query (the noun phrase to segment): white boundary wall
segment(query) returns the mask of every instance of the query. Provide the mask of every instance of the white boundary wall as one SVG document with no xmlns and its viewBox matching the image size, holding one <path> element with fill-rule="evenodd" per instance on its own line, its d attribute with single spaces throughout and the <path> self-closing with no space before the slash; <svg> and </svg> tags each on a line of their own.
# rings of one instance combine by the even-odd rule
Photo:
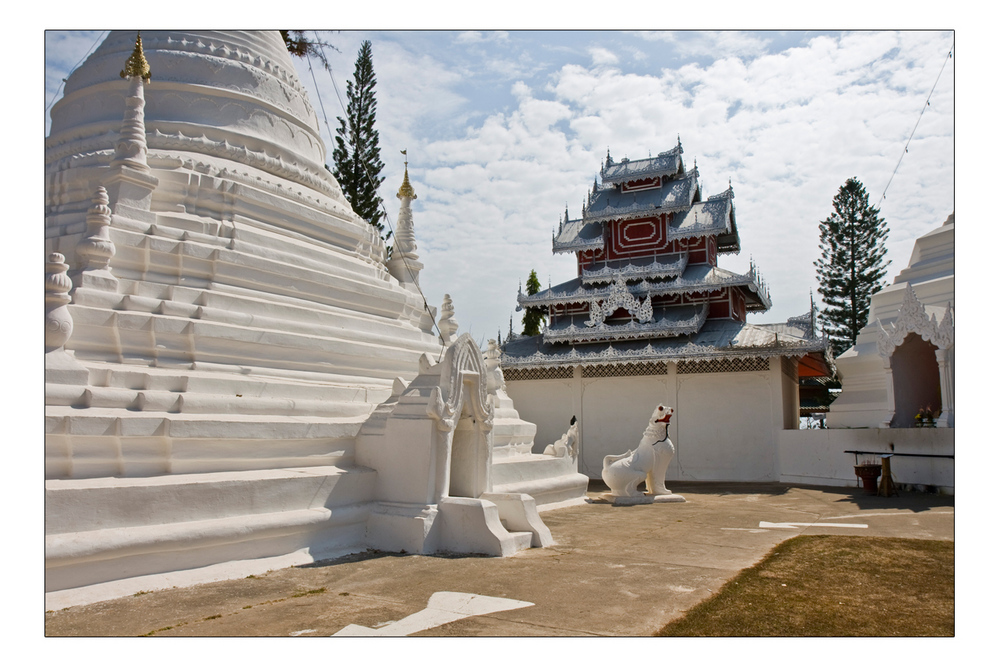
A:
<svg viewBox="0 0 1000 667">
<path fill-rule="evenodd" d="M 902 429 L 861 428 L 856 429 L 829 429 L 783 430 L 778 433 L 780 482 L 799 484 L 838 486 L 855 486 L 858 482 L 853 470 L 855 456 L 844 451 L 852 450 L 895 454 L 890 462 L 895 483 L 932 487 L 943 493 L 954 494 L 955 480 L 955 458 L 936 458 L 943 455 L 955 456 L 955 431 L 951 428 L 924 428 Z M 903 456 L 899 454 L 936 455 L 933 457 Z"/>
<path fill-rule="evenodd" d="M 954 459 L 937 456 L 954 456 L 954 428 L 883 429 L 859 428 L 804 430 L 789 428 L 797 419 L 794 382 L 780 370 L 780 360 L 773 359 L 767 372 L 678 374 L 674 363 L 666 375 L 594 378 L 583 378 L 578 367 L 569 378 L 507 382 L 508 392 L 522 418 L 537 425 L 536 452 L 562 436 L 574 414 L 580 422 L 581 448 L 579 471 L 592 479 L 600 479 L 602 457 L 636 448 L 651 411 L 659 400 L 678 409 L 668 432 L 678 451 L 667 473 L 667 480 L 753 482 L 777 481 L 794 484 L 855 487 L 859 484 L 853 470 L 856 456 L 844 452 L 850 450 L 897 454 L 891 462 L 894 477 L 898 484 L 925 486 L 953 495 L 955 483 Z M 900 454 L 936 455 L 927 458 Z"/>
<path fill-rule="evenodd" d="M 584 377 L 580 367 L 574 368 L 572 378 L 516 381 L 507 376 L 507 391 L 522 418 L 537 425 L 535 452 L 557 439 L 567 430 L 571 416 L 576 416 L 580 425 L 580 450 L 579 471 L 592 479 L 600 479 L 603 459 L 608 454 L 621 454 L 637 446 L 653 410 L 660 404 L 677 408 L 668 433 L 678 451 L 667 472 L 667 480 L 700 481 L 777 481 L 779 477 L 778 456 L 778 433 L 798 422 L 795 382 L 782 371 L 781 360 L 776 357 L 767 361 L 761 371 L 678 373 L 676 363 L 670 362 L 667 374 L 611 377 Z"/>
</svg>

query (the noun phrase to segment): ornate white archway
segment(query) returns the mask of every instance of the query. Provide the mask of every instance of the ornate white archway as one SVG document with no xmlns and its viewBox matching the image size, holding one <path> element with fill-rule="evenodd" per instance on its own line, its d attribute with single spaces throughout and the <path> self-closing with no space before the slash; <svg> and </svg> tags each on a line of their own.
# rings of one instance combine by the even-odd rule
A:
<svg viewBox="0 0 1000 667">
<path fill-rule="evenodd" d="M 878 320 L 878 337 L 877 346 L 887 378 L 888 413 L 880 426 L 889 428 L 896 414 L 896 392 L 891 361 L 894 353 L 912 333 L 935 347 L 935 357 L 937 361 L 941 396 L 941 413 L 936 422 L 937 427 L 954 427 L 954 375 L 950 352 L 954 345 L 954 326 L 951 302 L 947 306 L 942 320 L 938 323 L 936 315 L 928 316 L 925 307 L 917 298 L 912 286 L 907 285 L 897 319 L 887 328 Z"/>
</svg>

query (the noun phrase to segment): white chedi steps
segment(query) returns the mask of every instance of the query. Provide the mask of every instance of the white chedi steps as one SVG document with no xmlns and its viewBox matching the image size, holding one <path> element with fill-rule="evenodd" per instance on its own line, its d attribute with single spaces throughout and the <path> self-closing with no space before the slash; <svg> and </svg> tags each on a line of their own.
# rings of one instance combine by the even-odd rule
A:
<svg viewBox="0 0 1000 667">
<path fill-rule="evenodd" d="M 367 414 L 388 395 L 394 377 L 413 377 L 419 354 L 441 350 L 421 296 L 392 277 L 385 266 L 385 243 L 350 208 L 325 163 L 318 121 L 278 32 L 148 31 L 137 41 L 134 33 L 113 32 L 67 82 L 65 95 L 52 109 L 52 131 L 46 142 L 46 245 L 67 257 L 73 300 L 66 308 L 75 327 L 65 352 L 90 375 L 53 373 L 47 391 L 51 461 L 46 466 L 52 475 L 154 474 L 336 463 L 330 452 L 346 452 Z M 150 66 L 123 81 L 119 74 L 126 60 Z M 124 461 L 116 468 L 99 463 L 115 457 Z M 200 455 L 174 455 L 201 446 Z M 129 461 L 128 449 L 145 462 Z"/>
<path fill-rule="evenodd" d="M 500 351 L 496 341 L 490 339 L 485 357 L 485 364 L 494 410 L 492 476 L 493 491 L 497 493 L 520 493 L 532 496 L 539 512 L 585 501 L 589 479 L 578 472 L 576 456 L 555 456 L 544 453 L 538 454 L 532 453 L 537 428 L 535 424 L 522 420 L 506 391 L 506 386 L 499 363 Z"/>
<path fill-rule="evenodd" d="M 168 476 L 134 479 L 51 480 L 46 483 L 46 591 L 65 591 L 53 598 L 73 600 L 72 589 L 101 587 L 120 594 L 149 585 L 148 575 L 203 568 L 221 563 L 261 559 L 298 553 L 289 563 L 307 563 L 364 549 L 365 531 L 375 472 L 368 469 L 327 466 L 295 469 Z"/>
<path fill-rule="evenodd" d="M 366 548 L 365 532 L 375 472 L 355 464 L 354 439 L 370 412 L 389 395 L 395 377 L 413 378 L 420 355 L 442 351 L 420 292 L 394 278 L 386 268 L 386 248 L 372 227 L 353 212 L 324 164 L 328 151 L 321 140 L 318 121 L 278 32 L 151 31 L 141 34 L 114 31 L 66 82 L 65 95 L 53 106 L 51 135 L 46 139 L 45 244 L 53 256 L 46 324 L 67 334 L 46 348 L 47 579 L 52 601 L 68 590 L 107 596 L 139 580 L 147 590 L 196 572 L 234 572 L 261 562 L 295 563 Z M 132 62 L 148 61 L 149 71 L 132 72 Z"/>
<path fill-rule="evenodd" d="M 488 393 L 482 354 L 467 335 L 457 338 L 453 307 L 446 295 L 438 328 L 419 288 L 420 265 L 410 203 L 417 195 L 404 175 L 395 261 L 387 262 L 385 242 L 350 207 L 329 170 L 316 116 L 278 32 L 152 31 L 141 34 L 114 32 L 67 80 L 64 97 L 53 106 L 45 169 L 46 317 L 46 561 L 49 608 L 295 564 L 373 547 L 504 554 L 552 543 L 532 497 L 520 492 L 528 478 L 548 506 L 567 499 L 568 476 L 548 465 L 526 467 L 512 486 L 492 487 L 493 415 L 500 449 L 530 465 L 534 426 L 520 420 L 507 396 Z M 443 359 L 461 374 L 442 380 L 430 359 Z M 428 406 L 445 409 L 428 428 Z M 393 392 L 409 385 L 420 397 Z"/>
</svg>

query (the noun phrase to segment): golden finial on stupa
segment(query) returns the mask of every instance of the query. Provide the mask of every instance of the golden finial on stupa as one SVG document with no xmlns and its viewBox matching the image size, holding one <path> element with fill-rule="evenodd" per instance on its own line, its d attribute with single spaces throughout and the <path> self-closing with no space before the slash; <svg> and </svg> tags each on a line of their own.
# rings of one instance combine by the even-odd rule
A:
<svg viewBox="0 0 1000 667">
<path fill-rule="evenodd" d="M 142 45 L 141 34 L 137 32 L 135 47 L 126 64 L 125 69 L 120 72 L 121 78 L 140 77 L 148 84 L 151 76 L 149 65 L 144 56 Z"/>
<path fill-rule="evenodd" d="M 397 194 L 398 199 L 406 197 L 412 199 L 416 199 L 417 196 L 408 179 L 408 161 L 404 160 L 404 177 L 403 182 Z M 404 150 L 400 151 L 405 157 L 407 153 L 405 148 Z"/>
</svg>

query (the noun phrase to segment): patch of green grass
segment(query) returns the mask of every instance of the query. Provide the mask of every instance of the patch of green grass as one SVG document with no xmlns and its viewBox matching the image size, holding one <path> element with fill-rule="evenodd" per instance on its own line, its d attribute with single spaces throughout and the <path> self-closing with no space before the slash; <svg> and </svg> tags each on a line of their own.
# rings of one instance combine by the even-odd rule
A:
<svg viewBox="0 0 1000 667">
<path fill-rule="evenodd" d="M 322 586 L 322 588 L 310 590 L 308 591 L 296 593 L 290 596 L 293 598 L 303 597 L 303 596 L 319 594 L 326 592 L 326 588 Z"/>
<path fill-rule="evenodd" d="M 212 620 L 217 619 L 222 617 L 222 615 L 221 614 L 217 614 L 201 619 L 204 621 Z"/>
<path fill-rule="evenodd" d="M 657 636 L 954 636 L 954 542 L 847 536 L 816 535 L 795 537 L 778 545 L 762 561 L 726 583 L 718 593 L 660 630 Z"/>
</svg>

